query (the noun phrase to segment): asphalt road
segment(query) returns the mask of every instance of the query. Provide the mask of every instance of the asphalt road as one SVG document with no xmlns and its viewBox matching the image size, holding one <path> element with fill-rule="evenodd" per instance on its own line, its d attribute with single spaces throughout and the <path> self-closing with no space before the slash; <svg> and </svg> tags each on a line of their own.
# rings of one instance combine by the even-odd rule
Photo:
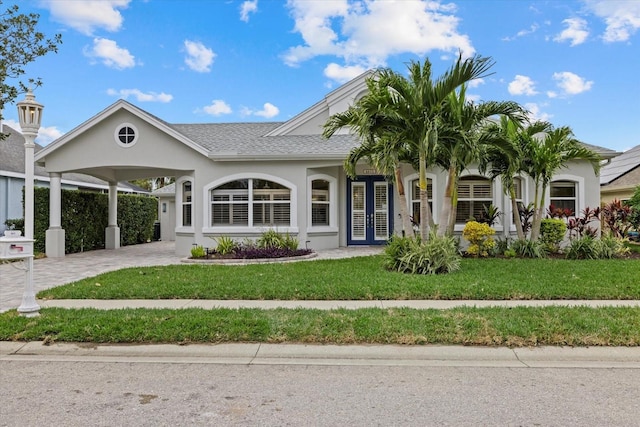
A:
<svg viewBox="0 0 640 427">
<path fill-rule="evenodd" d="M 492 425 L 535 426 L 640 426 L 640 369 L 616 368 L 541 368 L 519 367 L 421 366 L 230 365 L 226 364 L 5 360 L 0 362 L 0 426 L 346 426 L 487 426 Z"/>
</svg>

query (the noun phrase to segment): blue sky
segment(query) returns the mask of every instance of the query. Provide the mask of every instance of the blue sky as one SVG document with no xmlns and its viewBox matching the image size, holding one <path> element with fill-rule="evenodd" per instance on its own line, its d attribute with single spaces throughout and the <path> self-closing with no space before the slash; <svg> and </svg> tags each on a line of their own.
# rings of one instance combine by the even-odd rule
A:
<svg viewBox="0 0 640 427">
<path fill-rule="evenodd" d="M 496 62 L 489 77 L 473 83 L 467 93 L 475 100 L 514 100 L 526 107 L 534 118 L 548 120 L 556 126 L 570 126 L 581 141 L 621 151 L 639 144 L 638 129 L 640 122 L 640 1 L 589 0 L 567 1 L 514 1 L 470 0 L 447 2 L 434 1 L 266 0 L 238 1 L 189 0 L 26 0 L 18 2 L 21 12 L 40 14 L 39 30 L 47 34 L 62 33 L 63 42 L 57 54 L 50 54 L 27 67 L 27 77 L 42 77 L 44 84 L 34 94 L 45 107 L 39 141 L 43 146 L 98 113 L 121 97 L 171 123 L 286 121 L 321 99 L 324 95 L 369 68 L 385 66 L 404 73 L 407 61 L 430 58 L 436 76 L 452 65 L 458 51 L 492 57 Z M 4 114 L 7 123 L 16 125 L 15 106 L 7 104 Z M 0 7 L 4 9 L 14 2 L 5 1 Z"/>
</svg>

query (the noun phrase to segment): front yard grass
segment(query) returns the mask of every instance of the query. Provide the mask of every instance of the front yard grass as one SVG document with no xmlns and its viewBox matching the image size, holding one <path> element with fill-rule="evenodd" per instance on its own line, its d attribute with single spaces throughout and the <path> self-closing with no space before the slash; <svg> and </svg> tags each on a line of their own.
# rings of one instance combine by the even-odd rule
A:
<svg viewBox="0 0 640 427">
<path fill-rule="evenodd" d="M 131 268 L 107 273 L 66 285 L 39 292 L 37 298 L 48 299 L 235 299 L 268 300 L 331 300 L 480 299 L 502 300 L 517 299 L 640 299 L 640 260 L 495 259 L 463 259 L 460 271 L 444 275 L 431 276 L 411 275 L 386 271 L 381 266 L 381 255 L 346 259 L 288 263 L 235 266 L 213 265 L 175 265 L 155 267 Z"/>
<path fill-rule="evenodd" d="M 640 346 L 640 308 L 605 307 L 596 309 L 584 307 L 546 307 L 542 308 L 518 307 L 514 308 L 460 308 L 445 310 L 388 309 L 330 310 L 277 309 L 271 310 L 247 309 L 219 309 L 213 310 L 191 309 L 172 310 L 160 309 L 134 309 L 112 310 L 50 308 L 41 310 L 41 317 L 25 318 L 12 311 L 0 314 L 0 340 L 33 341 L 31 340 L 107 343 L 214 343 L 243 342 L 333 344 L 449 344 L 507 346 L 565 345 L 574 346 Z"/>
</svg>

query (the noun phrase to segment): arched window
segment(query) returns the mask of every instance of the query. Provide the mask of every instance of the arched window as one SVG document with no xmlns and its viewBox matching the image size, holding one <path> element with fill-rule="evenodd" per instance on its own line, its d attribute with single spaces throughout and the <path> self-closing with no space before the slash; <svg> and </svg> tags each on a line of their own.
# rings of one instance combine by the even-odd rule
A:
<svg viewBox="0 0 640 427">
<path fill-rule="evenodd" d="M 182 183 L 182 227 L 190 227 L 193 225 L 192 222 L 192 185 L 191 181 L 186 181 Z"/>
<path fill-rule="evenodd" d="M 244 178 L 227 182 L 210 190 L 210 227 L 226 226 L 259 227 L 280 226 L 287 227 L 291 226 L 291 189 L 282 184 L 265 179 L 253 178 Z"/>
<path fill-rule="evenodd" d="M 194 220 L 193 214 L 195 203 L 193 188 L 193 178 L 188 176 L 182 176 L 184 177 L 177 178 L 175 186 L 176 190 L 175 194 L 176 210 L 176 231 L 187 232 L 193 232 Z"/>
<path fill-rule="evenodd" d="M 458 185 L 458 198 L 456 216 L 456 224 L 463 224 L 474 218 L 478 218 L 484 213 L 484 209 L 493 204 L 493 186 L 491 180 L 477 176 L 468 176 L 460 178 Z"/>
<path fill-rule="evenodd" d="M 337 192 L 337 181 L 334 177 L 323 174 L 308 176 L 308 192 L 309 196 L 308 203 L 308 228 L 310 232 L 319 231 L 337 231 L 337 206 L 336 202 Z"/>
</svg>

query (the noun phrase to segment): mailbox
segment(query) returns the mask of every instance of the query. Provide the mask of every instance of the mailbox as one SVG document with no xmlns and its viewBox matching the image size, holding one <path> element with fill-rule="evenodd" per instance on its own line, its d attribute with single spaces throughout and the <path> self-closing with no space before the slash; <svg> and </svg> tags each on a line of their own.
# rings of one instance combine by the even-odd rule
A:
<svg viewBox="0 0 640 427">
<path fill-rule="evenodd" d="M 14 259 L 33 258 L 33 244 L 34 240 L 24 237 L 20 237 L 20 232 L 11 230 L 9 231 L 5 231 L 5 236 L 0 237 L 0 259 Z"/>
</svg>

